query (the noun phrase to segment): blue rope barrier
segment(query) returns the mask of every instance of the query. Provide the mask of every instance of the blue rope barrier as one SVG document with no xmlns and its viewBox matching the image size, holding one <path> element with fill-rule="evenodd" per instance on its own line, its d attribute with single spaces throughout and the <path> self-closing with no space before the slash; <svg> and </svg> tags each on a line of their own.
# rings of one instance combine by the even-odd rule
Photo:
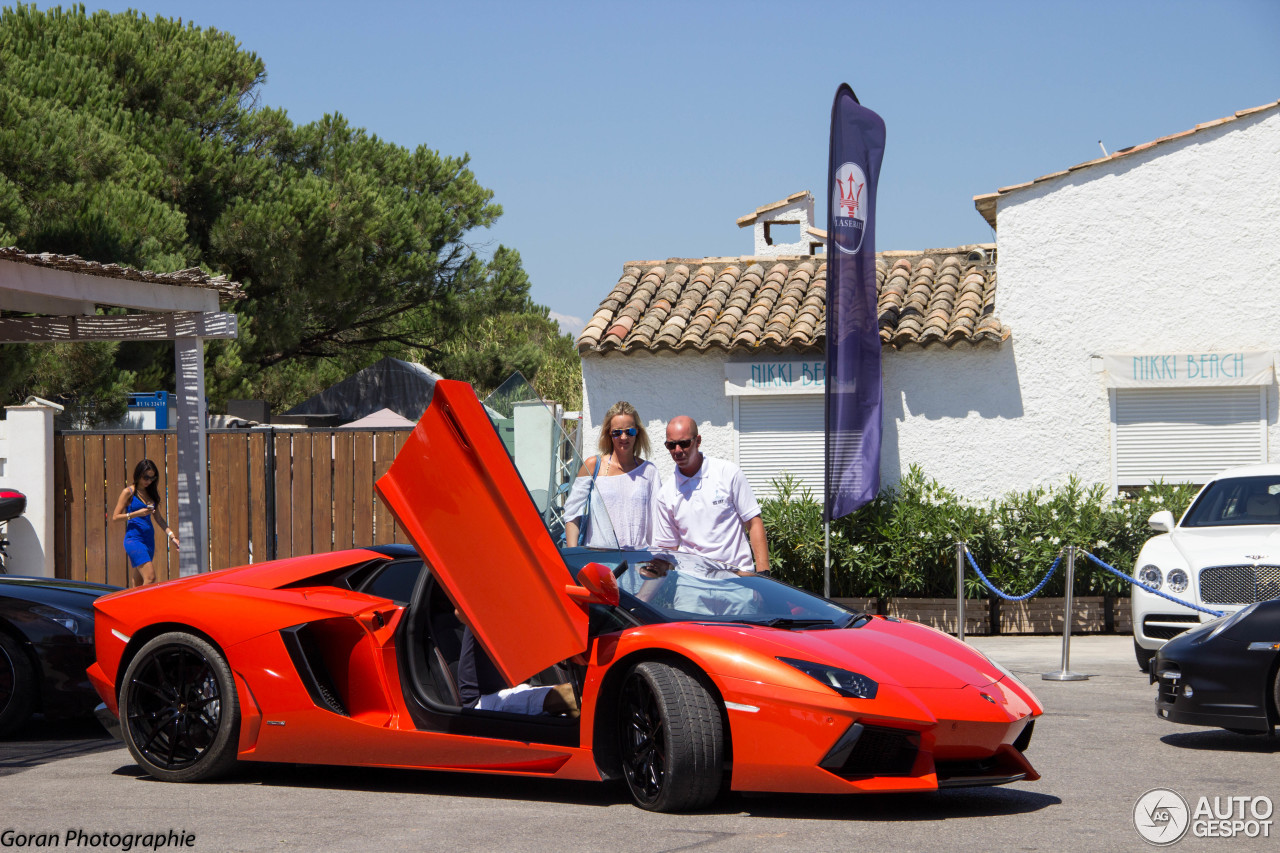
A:
<svg viewBox="0 0 1280 853">
<path fill-rule="evenodd" d="M 986 587 L 1003 600 L 1010 601 L 1021 601 L 1031 598 L 1045 586 L 1056 570 L 1061 560 L 1061 554 L 1056 558 L 1045 576 L 1036 587 L 1026 594 L 1018 596 L 1011 596 L 994 586 L 977 564 L 967 546 L 963 549 L 969 562 Z"/>
<path fill-rule="evenodd" d="M 1150 593 L 1186 607 L 1218 617 L 1223 616 L 1223 612 L 1180 600 L 1171 595 L 1156 589 L 1132 577 L 1109 565 L 1091 553 L 1082 550 L 1081 553 L 1101 567 L 1122 579 L 1126 580 Z"/>
</svg>

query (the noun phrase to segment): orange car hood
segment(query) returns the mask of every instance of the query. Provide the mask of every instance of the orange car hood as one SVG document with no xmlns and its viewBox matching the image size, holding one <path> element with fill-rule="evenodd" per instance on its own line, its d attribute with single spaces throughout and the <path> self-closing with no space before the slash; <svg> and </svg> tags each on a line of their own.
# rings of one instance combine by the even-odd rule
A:
<svg viewBox="0 0 1280 853">
<path fill-rule="evenodd" d="M 1001 679 L 1004 674 L 982 654 L 951 637 L 920 624 L 876 618 L 861 627 L 848 629 L 798 631 L 724 623 L 713 625 L 702 623 L 704 629 L 735 632 L 734 645 L 752 647 L 756 652 L 773 657 L 789 657 L 833 665 L 861 673 L 879 682 L 911 688 L 923 687 L 940 688 L 984 687 Z"/>
<path fill-rule="evenodd" d="M 385 475 L 376 482 L 377 491 L 472 628 L 478 639 L 509 683 L 515 683 L 587 649 L 587 613 L 565 591 L 574 581 L 485 411 L 468 384 L 441 379 L 434 386 L 431 403 Z"/>
</svg>

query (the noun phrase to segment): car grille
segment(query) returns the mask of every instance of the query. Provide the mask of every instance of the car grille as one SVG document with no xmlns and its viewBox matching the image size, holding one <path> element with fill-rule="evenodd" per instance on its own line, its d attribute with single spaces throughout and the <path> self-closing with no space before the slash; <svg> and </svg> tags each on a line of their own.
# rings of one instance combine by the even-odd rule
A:
<svg viewBox="0 0 1280 853">
<path fill-rule="evenodd" d="M 1175 703 L 1178 692 L 1181 675 L 1176 666 L 1165 664 L 1157 675 L 1158 695 L 1158 702 L 1171 705 Z M 1156 666 L 1159 662 L 1158 658 L 1152 661 L 1152 666 Z"/>
<path fill-rule="evenodd" d="M 1280 596 L 1280 566 L 1262 565 L 1211 566 L 1200 571 L 1200 588 L 1202 600 L 1209 604 L 1247 604 Z"/>
<path fill-rule="evenodd" d="M 1143 621 L 1143 633 L 1146 637 L 1154 639 L 1171 639 L 1200 624 L 1199 617 L 1194 615 L 1172 614 L 1148 614 Z M 1152 624 L 1156 623 L 1170 623 L 1168 622 L 1186 623 L 1186 628 L 1173 627 L 1166 624 Z"/>
</svg>

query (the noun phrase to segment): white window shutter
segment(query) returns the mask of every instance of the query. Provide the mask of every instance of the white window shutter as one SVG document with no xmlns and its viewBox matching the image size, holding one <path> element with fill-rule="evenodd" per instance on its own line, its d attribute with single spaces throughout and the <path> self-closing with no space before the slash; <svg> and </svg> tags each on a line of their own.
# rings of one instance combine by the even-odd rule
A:
<svg viewBox="0 0 1280 853">
<path fill-rule="evenodd" d="M 823 494 L 824 427 L 824 394 L 805 394 L 801 395 L 777 395 L 743 396 L 738 398 L 738 463 L 758 499 L 774 496 L 773 481 L 789 473 L 810 489 L 815 498 L 821 502 Z"/>
<path fill-rule="evenodd" d="M 1229 467 L 1266 462 L 1266 386 L 1226 386 L 1210 388 L 1115 389 L 1114 456 L 1117 487 L 1146 485 L 1155 480 L 1201 484 Z"/>
</svg>

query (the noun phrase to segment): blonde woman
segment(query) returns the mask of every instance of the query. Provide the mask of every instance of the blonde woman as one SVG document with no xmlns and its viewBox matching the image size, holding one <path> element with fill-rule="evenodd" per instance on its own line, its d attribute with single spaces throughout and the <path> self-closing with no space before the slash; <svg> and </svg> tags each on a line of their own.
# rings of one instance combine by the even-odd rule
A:
<svg viewBox="0 0 1280 853">
<path fill-rule="evenodd" d="M 597 454 L 587 459 L 580 469 L 566 505 L 566 542 L 568 546 L 615 547 L 625 549 L 647 547 L 652 537 L 660 482 L 656 466 L 645 458 L 650 452 L 649 439 L 636 409 L 627 401 L 619 401 L 609 409 L 602 421 Z"/>
</svg>

